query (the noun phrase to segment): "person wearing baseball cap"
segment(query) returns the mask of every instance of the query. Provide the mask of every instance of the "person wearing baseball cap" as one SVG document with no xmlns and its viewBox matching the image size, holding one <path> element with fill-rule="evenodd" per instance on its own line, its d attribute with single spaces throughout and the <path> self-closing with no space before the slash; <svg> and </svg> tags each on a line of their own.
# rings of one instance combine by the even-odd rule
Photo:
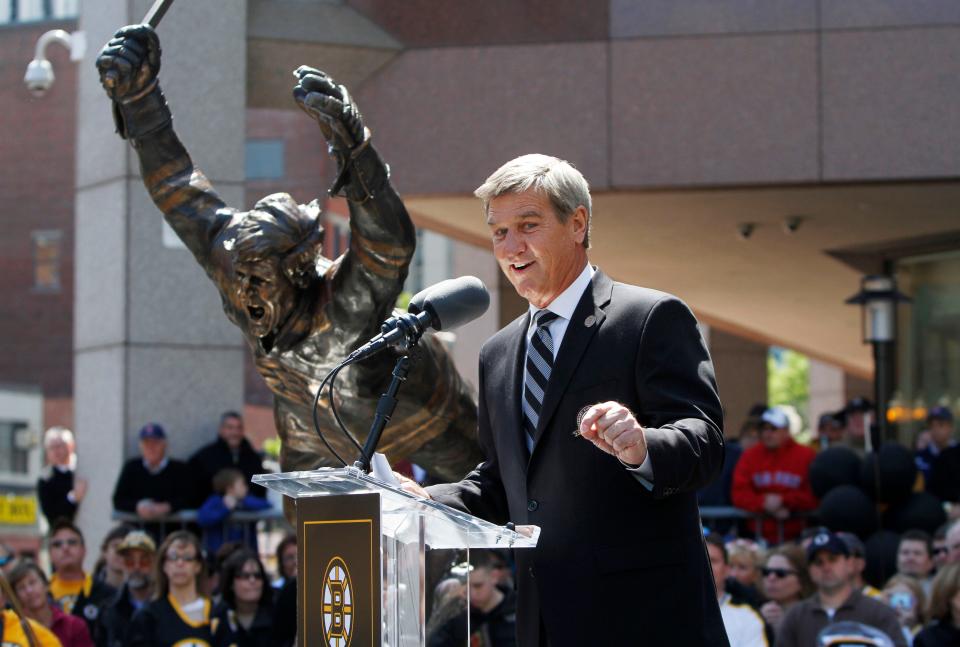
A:
<svg viewBox="0 0 960 647">
<path fill-rule="evenodd" d="M 846 545 L 851 559 L 852 567 L 851 584 L 865 595 L 874 599 L 883 600 L 883 593 L 865 581 L 863 577 L 863 573 L 866 567 L 866 551 L 864 543 L 855 534 L 847 532 L 838 532 L 837 534 Z"/>
<path fill-rule="evenodd" d="M 148 423 L 141 428 L 138 433 L 141 456 L 128 460 L 122 470 L 115 487 L 113 497 L 114 508 L 119 511 L 135 513 L 143 520 L 153 521 L 177 511 L 190 504 L 193 479 L 185 462 L 166 457 L 167 435 L 163 427 L 156 423 Z M 147 528 L 152 534 L 159 531 L 159 525 L 151 524 Z"/>
<path fill-rule="evenodd" d="M 836 533 L 826 531 L 815 535 L 810 542 L 806 551 L 810 575 L 818 590 L 813 595 L 790 608 L 777 633 L 777 647 L 806 647 L 817 644 L 817 635 L 828 625 L 844 621 L 859 622 L 875 628 L 886 634 L 897 647 L 907 647 L 896 613 L 892 608 L 882 602 L 869 598 L 853 586 L 854 567 L 848 544 Z"/>
<path fill-rule="evenodd" d="M 126 636 L 130 621 L 134 613 L 150 601 L 153 595 L 155 587 L 154 569 L 155 565 L 156 545 L 153 539 L 143 530 L 133 530 L 126 535 L 116 549 L 124 561 L 125 582 L 112 602 L 105 610 L 101 617 L 101 630 L 98 634 L 106 638 L 106 645 L 117 645 L 126 644 Z"/>
<path fill-rule="evenodd" d="M 923 475 L 925 481 L 929 486 L 932 476 L 933 466 L 943 452 L 949 448 L 958 444 L 954 436 L 954 417 L 952 412 L 949 408 L 942 406 L 935 406 L 928 410 L 926 420 L 928 429 L 921 434 L 929 438 L 929 442 L 915 453 L 915 461 L 917 468 Z"/>
<path fill-rule="evenodd" d="M 775 543 L 798 536 L 804 527 L 803 519 L 788 519 L 793 512 L 813 510 L 817 505 L 817 500 L 812 491 L 809 479 L 809 468 L 816 455 L 813 449 L 795 442 L 791 436 L 787 414 L 780 407 L 771 407 L 761 414 L 760 442 L 744 451 L 734 470 L 731 492 L 732 502 L 737 507 L 751 512 L 769 515 L 763 521 L 762 533 L 769 543 Z M 783 522 L 783 537 L 780 536 L 778 522 Z"/>
<path fill-rule="evenodd" d="M 960 471 L 960 447 L 954 437 L 954 415 L 950 408 L 943 406 L 935 406 L 928 410 L 927 420 L 931 441 L 927 448 L 940 445 L 938 454 L 933 460 L 927 483 L 927 490 L 945 501 L 955 503 L 960 501 L 960 480 L 956 476 Z"/>
</svg>

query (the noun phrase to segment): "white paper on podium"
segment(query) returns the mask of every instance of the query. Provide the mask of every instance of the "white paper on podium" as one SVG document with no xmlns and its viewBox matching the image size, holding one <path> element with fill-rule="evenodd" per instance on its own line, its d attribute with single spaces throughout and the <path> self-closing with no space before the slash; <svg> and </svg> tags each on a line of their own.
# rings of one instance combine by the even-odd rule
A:
<svg viewBox="0 0 960 647">
<path fill-rule="evenodd" d="M 400 487 L 401 485 L 399 481 L 396 477 L 385 455 L 375 451 L 371 461 L 371 472 L 373 477 L 379 480 L 395 487 Z"/>
</svg>

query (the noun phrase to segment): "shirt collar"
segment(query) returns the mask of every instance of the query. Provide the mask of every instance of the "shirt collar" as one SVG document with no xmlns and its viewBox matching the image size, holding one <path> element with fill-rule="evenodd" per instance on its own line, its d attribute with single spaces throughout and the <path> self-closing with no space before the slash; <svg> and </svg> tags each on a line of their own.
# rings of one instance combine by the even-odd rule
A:
<svg viewBox="0 0 960 647">
<path fill-rule="evenodd" d="M 573 282 L 545 308 L 550 311 L 565 319 L 570 320 L 582 296 L 588 287 L 596 270 L 591 264 L 587 263 L 583 270 Z M 529 303 L 529 312 L 532 318 L 539 309 Z"/>
<path fill-rule="evenodd" d="M 161 472 L 165 469 L 169 461 L 168 457 L 165 456 L 161 461 L 156 468 L 152 468 L 144 458 L 142 461 L 143 465 L 147 472 L 153 475 L 159 474 Z"/>
</svg>

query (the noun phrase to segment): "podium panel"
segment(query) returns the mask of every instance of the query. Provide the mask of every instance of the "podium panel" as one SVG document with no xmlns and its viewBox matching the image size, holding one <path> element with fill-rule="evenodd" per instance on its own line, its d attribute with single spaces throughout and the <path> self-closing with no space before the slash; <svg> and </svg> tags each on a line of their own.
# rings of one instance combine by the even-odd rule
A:
<svg viewBox="0 0 960 647">
<path fill-rule="evenodd" d="M 253 481 L 295 500 L 299 563 L 298 584 L 298 646 L 319 645 L 334 647 L 386 646 L 393 647 L 425 647 L 428 639 L 427 627 L 434 607 L 440 606 L 446 612 L 464 607 L 466 633 L 462 645 L 469 645 L 470 549 L 534 548 L 537 540 L 429 500 L 419 498 L 352 467 L 254 476 Z M 440 580 L 444 586 L 445 605 L 435 605 L 435 587 Z M 442 566 L 427 570 L 428 553 L 440 557 L 431 561 Z M 461 647 L 457 638 L 443 647 Z"/>
</svg>

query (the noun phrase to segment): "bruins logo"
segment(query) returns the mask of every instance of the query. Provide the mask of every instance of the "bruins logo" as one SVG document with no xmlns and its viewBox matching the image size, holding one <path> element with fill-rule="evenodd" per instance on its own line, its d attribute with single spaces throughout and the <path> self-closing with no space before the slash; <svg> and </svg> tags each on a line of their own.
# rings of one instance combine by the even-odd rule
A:
<svg viewBox="0 0 960 647">
<path fill-rule="evenodd" d="M 344 561 L 339 557 L 334 556 L 329 562 L 325 572 L 322 593 L 323 634 L 324 644 L 333 647 L 349 647 L 351 640 L 353 625 L 353 613 L 354 609 L 352 584 L 350 574 Z"/>
</svg>

